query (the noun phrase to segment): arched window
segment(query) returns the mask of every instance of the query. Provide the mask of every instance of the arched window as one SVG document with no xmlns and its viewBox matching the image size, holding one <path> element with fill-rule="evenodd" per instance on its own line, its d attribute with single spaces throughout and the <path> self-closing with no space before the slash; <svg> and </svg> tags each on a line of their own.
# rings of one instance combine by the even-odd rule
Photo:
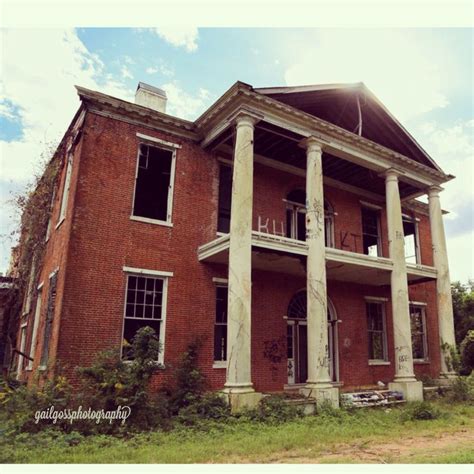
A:
<svg viewBox="0 0 474 474">
<path fill-rule="evenodd" d="M 287 204 L 286 213 L 286 233 L 287 237 L 298 240 L 303 241 L 306 239 L 306 226 L 305 222 L 306 206 L 306 195 L 304 190 L 295 190 L 288 193 L 286 200 Z M 328 201 L 324 200 L 325 237 L 325 247 L 334 247 L 334 211 L 332 206 Z"/>
</svg>

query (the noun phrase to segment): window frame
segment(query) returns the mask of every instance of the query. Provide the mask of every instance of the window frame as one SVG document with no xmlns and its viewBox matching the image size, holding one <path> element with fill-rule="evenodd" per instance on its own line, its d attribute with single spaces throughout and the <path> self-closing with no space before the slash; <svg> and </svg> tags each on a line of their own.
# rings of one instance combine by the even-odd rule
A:
<svg viewBox="0 0 474 474">
<path fill-rule="evenodd" d="M 218 160 L 218 170 L 219 178 L 217 194 L 217 222 L 216 226 L 217 230 L 217 233 L 223 235 L 227 235 L 230 231 L 231 212 L 232 198 L 233 171 L 233 167 L 231 163 L 225 162 L 227 161 Z M 219 226 L 221 214 L 221 196 L 222 170 L 224 168 L 229 168 L 231 176 L 230 183 L 230 200 L 229 219 L 229 232 L 222 231 L 224 230 L 219 230 Z"/>
<path fill-rule="evenodd" d="M 59 217 L 55 229 L 59 228 L 59 227 L 66 218 L 67 214 L 67 208 L 69 200 L 69 195 L 72 175 L 73 161 L 73 155 L 72 151 L 68 151 L 66 157 L 67 162 L 65 175 L 61 199 Z"/>
<path fill-rule="evenodd" d="M 168 289 L 169 278 L 173 276 L 173 272 L 135 268 L 124 266 L 122 271 L 125 275 L 125 291 L 123 303 L 123 310 L 122 325 L 120 347 L 120 356 L 123 361 L 123 344 L 125 328 L 125 319 L 153 320 L 157 321 L 156 319 L 148 318 L 134 318 L 126 317 L 127 298 L 129 277 L 132 276 L 147 278 L 161 279 L 163 282 L 161 309 L 160 332 L 159 337 L 160 347 L 160 351 L 157 362 L 159 364 L 164 365 L 165 357 L 165 343 L 167 311 Z"/>
<path fill-rule="evenodd" d="M 136 158 L 135 173 L 130 220 L 142 222 L 169 227 L 173 227 L 172 216 L 173 218 L 173 197 L 174 193 L 176 169 L 177 151 L 181 146 L 177 144 L 169 142 L 149 136 L 138 133 L 136 134 L 138 141 Z M 135 201 L 139 168 L 140 148 L 142 145 L 149 146 L 172 152 L 170 171 L 170 179 L 168 188 L 167 207 L 166 212 L 167 218 L 166 220 L 156 219 L 139 216 L 134 215 Z"/>
<path fill-rule="evenodd" d="M 372 355 L 368 352 L 368 361 L 369 365 L 390 365 L 388 350 L 387 324 L 386 319 L 386 303 L 389 299 L 382 297 L 371 297 L 369 296 L 364 298 L 365 304 L 365 309 L 366 315 L 368 351 L 369 351 L 371 333 L 375 332 L 379 333 L 382 332 L 382 341 L 383 345 L 382 349 L 383 353 L 383 359 L 374 359 L 370 357 Z M 368 312 L 368 304 L 375 304 L 380 305 L 381 309 L 382 319 L 382 331 L 376 331 L 369 329 L 368 320 L 369 315 Z"/>
<path fill-rule="evenodd" d="M 361 224 L 362 248 L 363 254 L 372 257 L 383 257 L 382 252 L 383 251 L 382 246 L 381 216 L 381 209 L 379 206 L 371 205 L 367 203 L 361 203 Z M 364 233 L 364 229 L 363 214 L 364 210 L 368 210 L 376 213 L 377 221 L 377 255 L 364 254 L 364 236 L 369 235 L 373 236 L 372 234 L 368 234 Z"/>
<path fill-rule="evenodd" d="M 421 264 L 420 240 L 419 235 L 419 219 L 409 216 L 405 214 L 402 214 L 402 226 L 404 222 L 408 222 L 414 224 L 414 239 L 415 253 L 414 258 L 415 256 L 415 262 L 408 262 L 406 252 L 406 237 L 404 233 L 404 246 L 405 250 L 404 254 L 406 263 L 410 264 L 419 265 Z"/>
<path fill-rule="evenodd" d="M 414 363 L 425 363 L 430 361 L 429 356 L 429 352 L 427 332 L 426 313 L 426 303 L 410 301 L 409 303 L 410 321 L 410 330 L 412 341 L 412 355 Z M 412 307 L 416 308 L 420 308 L 421 312 L 421 317 L 423 329 L 422 335 L 422 339 L 424 356 L 423 358 L 415 358 L 413 354 L 413 333 L 411 329 L 412 311 Z"/>
<path fill-rule="evenodd" d="M 43 290 L 43 281 L 37 288 L 37 292 L 33 322 L 33 326 L 31 338 L 29 354 L 30 358 L 27 365 L 26 370 L 32 370 L 33 366 L 35 351 L 36 348 L 38 331 L 40 318 L 41 318 Z"/>
<path fill-rule="evenodd" d="M 20 337 L 19 346 L 20 346 L 19 350 L 23 353 L 25 353 L 27 338 L 27 332 L 28 322 L 23 322 L 20 327 Z M 24 361 L 25 357 L 22 354 L 18 353 L 17 367 L 16 376 L 17 380 L 19 380 L 23 372 Z"/>
<path fill-rule="evenodd" d="M 217 292 L 218 288 L 225 288 L 227 291 L 227 297 L 228 295 L 228 282 L 226 279 L 214 278 L 213 281 L 215 285 L 215 309 L 217 309 Z M 226 349 L 226 360 L 216 360 L 214 356 L 215 354 L 215 348 L 213 343 L 213 368 L 223 368 L 227 367 L 227 346 Z M 215 338 L 215 330 L 217 325 L 226 327 L 226 334 L 228 329 L 228 307 L 227 309 L 227 319 L 226 323 L 217 323 L 217 315 L 216 310 L 214 316 L 214 323 L 213 327 L 214 331 L 214 340 Z M 228 345 L 228 341 L 226 338 L 226 342 Z"/>
</svg>

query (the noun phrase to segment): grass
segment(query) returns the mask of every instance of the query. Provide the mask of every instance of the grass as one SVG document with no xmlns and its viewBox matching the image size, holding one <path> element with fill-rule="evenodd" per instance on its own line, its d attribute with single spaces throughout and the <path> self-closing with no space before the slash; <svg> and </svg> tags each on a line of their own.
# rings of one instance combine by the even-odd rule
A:
<svg viewBox="0 0 474 474">
<path fill-rule="evenodd" d="M 474 438 L 474 406 L 435 402 L 442 415 L 436 420 L 405 420 L 406 407 L 389 409 L 360 409 L 353 413 L 342 411 L 334 414 L 328 413 L 274 425 L 270 425 L 241 420 L 232 420 L 224 424 L 205 424 L 205 430 L 195 430 L 182 428 L 171 431 L 140 434 L 123 439 L 102 435 L 83 437 L 79 436 L 73 441 L 78 445 L 70 446 L 70 439 L 63 435 L 53 439 L 55 433 L 23 434 L 12 440 L 0 438 L 0 462 L 7 463 L 211 463 L 332 462 L 362 462 L 473 463 L 472 442 Z"/>
</svg>

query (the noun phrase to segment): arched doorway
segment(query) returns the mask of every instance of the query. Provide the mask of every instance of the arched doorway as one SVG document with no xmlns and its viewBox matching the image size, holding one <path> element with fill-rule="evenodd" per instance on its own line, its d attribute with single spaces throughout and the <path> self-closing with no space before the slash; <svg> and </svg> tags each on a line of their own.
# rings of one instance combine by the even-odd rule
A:
<svg viewBox="0 0 474 474">
<path fill-rule="evenodd" d="M 287 315 L 287 347 L 288 369 L 288 384 L 292 384 L 305 383 L 308 377 L 307 354 L 307 295 L 306 290 L 299 290 L 292 298 L 288 306 Z M 330 377 L 335 383 L 338 379 L 338 360 L 337 337 L 337 317 L 335 309 L 331 301 L 328 298 L 328 346 Z"/>
</svg>

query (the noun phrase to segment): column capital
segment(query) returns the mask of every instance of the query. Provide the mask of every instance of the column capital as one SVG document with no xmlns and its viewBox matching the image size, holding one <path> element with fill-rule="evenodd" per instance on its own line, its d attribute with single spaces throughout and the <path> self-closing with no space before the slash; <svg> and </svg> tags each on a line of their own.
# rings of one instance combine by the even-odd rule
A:
<svg viewBox="0 0 474 474">
<path fill-rule="evenodd" d="M 263 119 L 263 115 L 252 109 L 251 108 L 241 107 L 229 116 L 228 121 L 230 124 L 238 126 L 244 125 L 254 127 L 256 123 Z"/>
<path fill-rule="evenodd" d="M 381 175 L 378 176 L 385 177 L 386 182 L 391 181 L 398 181 L 399 177 L 405 174 L 401 171 L 395 168 L 390 168 L 379 174 Z"/>
<path fill-rule="evenodd" d="M 427 193 L 429 198 L 432 198 L 439 197 L 439 193 L 445 189 L 440 186 L 436 185 L 435 185 L 428 187 L 428 191 Z"/>
<path fill-rule="evenodd" d="M 298 143 L 298 145 L 302 148 L 306 149 L 308 151 L 317 151 L 322 152 L 323 150 L 323 142 L 319 139 L 313 136 L 309 136 Z"/>
</svg>

